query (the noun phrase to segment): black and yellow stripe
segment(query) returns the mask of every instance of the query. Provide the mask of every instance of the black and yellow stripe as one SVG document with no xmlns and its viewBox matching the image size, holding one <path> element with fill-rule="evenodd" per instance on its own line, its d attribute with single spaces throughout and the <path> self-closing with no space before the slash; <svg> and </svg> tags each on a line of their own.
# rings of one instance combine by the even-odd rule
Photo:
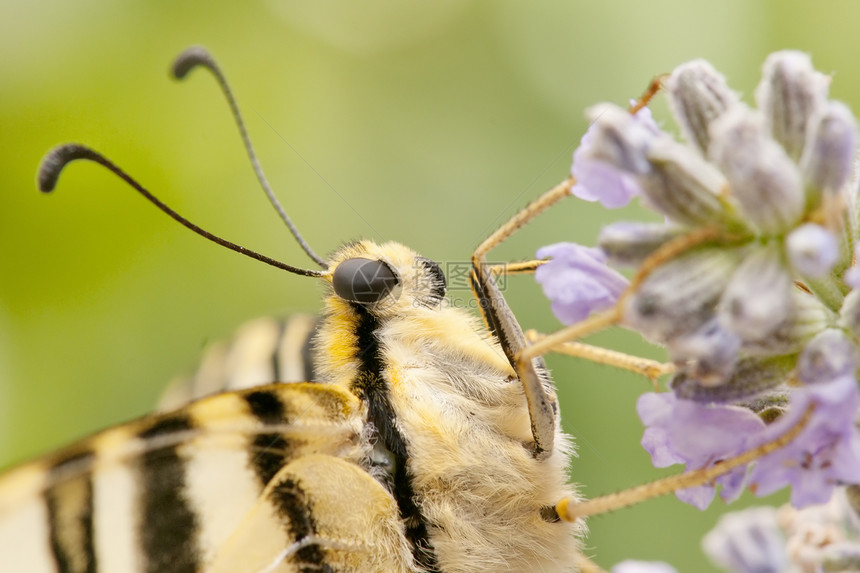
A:
<svg viewBox="0 0 860 573">
<path fill-rule="evenodd" d="M 0 478 L 0 571 L 80 573 L 94 573 L 98 571 L 192 572 L 205 570 L 232 532 L 210 526 L 226 520 L 235 525 L 258 504 L 266 487 L 294 459 L 313 452 L 357 463 L 362 456 L 358 445 L 361 428 L 356 397 L 334 387 L 315 384 L 277 384 L 243 392 L 221 394 L 192 403 L 181 412 L 148 417 L 97 436 L 49 460 L 23 467 Z M 283 518 L 279 528 L 292 544 L 315 533 L 306 495 L 297 482 L 282 480 L 269 496 L 277 513 Z M 204 501 L 194 483 L 201 472 L 208 472 L 210 482 L 221 490 L 221 496 Z M 124 509 L 108 503 L 120 495 L 131 501 Z M 313 552 L 311 545 L 296 554 L 295 561 L 306 560 Z M 114 549 L 127 549 L 129 535 L 133 541 L 132 551 L 117 555 Z M 24 540 L 14 534 L 15 523 L 19 523 Z M 309 440 L 297 439 L 310 433 Z M 300 423 L 290 422 L 292 414 Z"/>
<path fill-rule="evenodd" d="M 202 558 L 198 540 L 200 528 L 199 519 L 188 496 L 186 466 L 179 449 L 185 435 L 191 435 L 196 426 L 190 416 L 183 414 L 172 414 L 161 418 L 138 433 L 138 438 L 148 443 L 166 442 L 165 446 L 149 448 L 133 462 L 141 485 L 138 501 L 140 510 L 137 524 L 137 533 L 141 542 L 141 552 L 146 564 L 145 569 L 147 573 L 170 571 L 192 573 Z"/>
<path fill-rule="evenodd" d="M 93 573 L 98 570 L 95 549 L 93 515 L 93 483 L 90 475 L 86 473 L 64 479 L 64 473 L 76 474 L 75 467 L 91 465 L 93 456 L 91 452 L 83 451 L 68 456 L 54 464 L 49 471 L 49 479 L 56 480 L 58 485 L 44 492 L 44 501 L 47 513 L 50 548 L 59 571 Z"/>
</svg>

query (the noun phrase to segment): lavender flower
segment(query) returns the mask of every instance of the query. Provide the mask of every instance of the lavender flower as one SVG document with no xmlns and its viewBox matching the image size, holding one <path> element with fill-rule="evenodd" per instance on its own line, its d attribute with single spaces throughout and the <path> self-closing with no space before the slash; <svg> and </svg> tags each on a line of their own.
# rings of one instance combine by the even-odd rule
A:
<svg viewBox="0 0 860 573">
<path fill-rule="evenodd" d="M 860 532 L 856 514 L 843 487 L 839 489 L 826 504 L 815 505 L 802 509 L 796 509 L 786 504 L 778 509 L 770 507 L 756 507 L 724 515 L 713 530 L 706 535 L 702 544 L 704 551 L 714 563 L 734 573 L 831 572 L 860 571 Z"/>
<path fill-rule="evenodd" d="M 760 418 L 747 409 L 735 406 L 703 405 L 693 401 L 677 399 L 673 393 L 647 393 L 639 397 L 637 411 L 646 428 L 641 443 L 652 458 L 652 463 L 658 468 L 680 463 L 685 464 L 687 471 L 708 467 L 719 461 L 736 455 L 745 450 L 750 437 L 759 434 L 765 427 Z M 714 486 L 702 486 L 675 492 L 678 498 L 701 509 L 705 509 L 714 497 Z M 745 468 L 737 468 L 715 480 L 722 485 L 721 498 L 728 500 L 735 498 L 742 488 Z"/>
<path fill-rule="evenodd" d="M 781 437 L 810 413 L 805 426 L 790 443 L 705 485 L 676 492 L 677 497 L 702 509 L 709 505 L 719 484 L 721 498 L 731 501 L 746 484 L 759 496 L 790 486 L 792 503 L 798 507 L 828 501 L 838 484 L 860 484 L 860 431 L 856 425 L 860 408 L 857 372 L 860 361 L 860 267 L 851 260 L 851 247 L 860 244 L 857 123 L 846 105 L 828 99 L 830 78 L 814 70 L 808 55 L 784 50 L 767 58 L 755 97 L 759 109 L 748 108 L 709 63 L 699 60 L 678 67 L 666 82 L 669 102 L 685 143 L 660 130 L 645 111 L 633 116 L 620 107 L 607 104 L 588 110 L 594 122 L 576 153 L 573 171 L 579 183 L 572 194 L 613 207 L 625 205 L 633 195 L 642 195 L 642 204 L 663 216 L 664 223 L 617 222 L 604 229 L 598 242 L 612 264 L 632 266 L 638 277 L 620 309 L 619 324 L 667 347 L 677 371 L 669 383 L 670 393 L 641 395 L 636 408 L 646 428 L 641 442 L 657 467 L 683 463 L 687 471 L 706 468 Z M 601 255 L 596 261 L 578 248 L 557 245 L 538 252 L 554 258 L 537 272 L 556 313 L 565 323 L 584 319 L 592 310 L 615 304 L 622 289 Z M 742 573 L 789 571 L 791 552 L 774 528 L 771 520 L 749 519 L 720 526 L 705 542 L 716 562 Z M 826 568 L 839 563 L 860 563 L 860 541 L 849 538 L 821 553 L 816 564 Z"/>
<path fill-rule="evenodd" d="M 545 294 L 552 302 L 552 309 L 557 318 L 565 324 L 571 324 L 582 320 L 595 310 L 602 310 L 612 306 L 630 283 L 623 276 L 606 266 L 606 257 L 599 249 L 586 247 L 570 243 L 560 243 L 542 248 L 537 252 L 538 258 L 552 258 L 549 262 L 538 268 L 536 272 L 536 279 L 542 286 Z"/>
<path fill-rule="evenodd" d="M 706 535 L 703 541 L 703 549 L 714 563 L 734 573 L 781 573 L 787 570 L 786 540 L 779 527 L 776 509 L 768 507 L 760 507 L 727 514 L 721 518 L 716 527 Z"/>
<path fill-rule="evenodd" d="M 571 173 L 577 181 L 570 193 L 584 200 L 592 202 L 599 201 L 604 207 L 612 209 L 626 206 L 634 196 L 641 194 L 640 188 L 632 174 L 620 169 L 613 161 L 608 161 L 606 156 L 598 152 L 595 148 L 600 145 L 600 131 L 604 126 L 599 122 L 606 119 L 601 117 L 602 113 L 598 110 L 590 127 L 581 140 L 581 144 L 574 152 Z M 638 124 L 635 147 L 641 147 L 654 134 L 658 133 L 659 129 L 654 121 L 649 108 L 643 108 L 630 120 Z M 645 163 L 643 159 L 638 159 L 640 165 Z"/>
</svg>

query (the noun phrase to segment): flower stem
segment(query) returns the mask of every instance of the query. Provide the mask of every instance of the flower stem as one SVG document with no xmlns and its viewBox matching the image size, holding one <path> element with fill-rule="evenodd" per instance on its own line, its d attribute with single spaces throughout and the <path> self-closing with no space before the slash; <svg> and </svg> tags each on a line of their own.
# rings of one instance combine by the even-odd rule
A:
<svg viewBox="0 0 860 573">
<path fill-rule="evenodd" d="M 815 407 L 814 403 L 808 407 L 803 416 L 793 427 L 777 438 L 758 447 L 732 458 L 717 463 L 710 467 L 671 476 L 619 492 L 572 504 L 570 498 L 564 498 L 555 506 L 560 519 L 570 521 L 627 507 L 643 501 L 668 494 L 683 489 L 705 485 L 738 467 L 743 466 L 790 443 L 806 426 Z"/>
</svg>

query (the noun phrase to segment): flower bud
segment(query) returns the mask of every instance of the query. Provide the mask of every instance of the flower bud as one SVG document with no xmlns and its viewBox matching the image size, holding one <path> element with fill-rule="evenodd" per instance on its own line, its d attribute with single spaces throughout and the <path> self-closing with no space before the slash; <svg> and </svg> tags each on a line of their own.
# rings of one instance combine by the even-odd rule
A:
<svg viewBox="0 0 860 573">
<path fill-rule="evenodd" d="M 780 528 L 776 509 L 769 507 L 756 507 L 737 512 L 729 513 L 721 517 L 716 527 L 703 538 L 702 545 L 704 551 L 714 563 L 727 570 L 742 573 L 780 573 L 791 569 L 787 560 L 784 536 Z"/>
<path fill-rule="evenodd" d="M 829 101 L 817 117 L 801 161 L 801 167 L 808 182 L 818 191 L 835 193 L 842 189 L 851 176 L 857 150 L 857 127 L 856 122 L 849 108 L 840 102 Z"/>
<path fill-rule="evenodd" d="M 818 298 L 794 286 L 790 291 L 790 299 L 788 310 L 783 311 L 786 318 L 782 323 L 765 337 L 754 340 L 745 340 L 742 348 L 744 352 L 757 355 L 771 355 L 793 353 L 800 351 L 806 343 L 817 334 L 835 323 L 835 315 Z"/>
<path fill-rule="evenodd" d="M 699 59 L 678 66 L 672 73 L 665 84 L 671 108 L 685 138 L 702 153 L 706 153 L 710 143 L 709 124 L 726 110 L 738 102 L 738 95 L 729 88 L 723 76 L 719 73 L 705 60 Z"/>
<path fill-rule="evenodd" d="M 666 242 L 684 233 L 686 229 L 675 225 L 659 223 L 629 222 L 616 222 L 602 228 L 598 239 L 598 246 L 608 258 L 611 264 L 619 266 L 637 266 Z"/>
<path fill-rule="evenodd" d="M 762 80 L 756 90 L 755 97 L 758 107 L 764 114 L 767 127 L 775 140 L 782 144 L 789 157 L 796 160 L 801 156 L 806 142 L 811 120 L 819 111 L 827 98 L 829 88 L 830 78 L 814 70 L 809 55 L 796 51 L 782 51 L 771 54 L 764 63 Z"/>
<path fill-rule="evenodd" d="M 712 319 L 693 332 L 680 335 L 667 342 L 670 357 L 680 370 L 706 387 L 722 384 L 735 368 L 741 343 L 736 335 L 722 327 L 716 319 Z"/>
<path fill-rule="evenodd" d="M 660 342 L 697 329 L 712 318 L 716 304 L 739 260 L 739 254 L 733 250 L 710 248 L 704 248 L 684 254 L 656 268 L 627 300 L 624 309 L 623 322 L 647 338 Z"/>
<path fill-rule="evenodd" d="M 699 225 L 728 219 L 719 194 L 726 188 L 726 180 L 716 168 L 697 154 L 689 147 L 678 143 L 668 138 L 658 138 L 652 142 L 646 154 L 651 166 L 651 171 L 637 178 L 647 202 L 656 209 L 674 221 L 689 225 Z"/>
<path fill-rule="evenodd" d="M 786 249 L 789 260 L 794 269 L 805 276 L 815 278 L 824 276 L 830 273 L 839 256 L 839 246 L 832 232 L 822 226 L 811 223 L 806 223 L 792 231 L 786 238 Z"/>
<path fill-rule="evenodd" d="M 720 167 L 728 180 L 733 194 L 752 226 L 765 233 L 779 234 L 794 225 L 802 215 L 805 205 L 802 179 L 798 168 L 781 147 L 766 134 L 762 117 L 757 113 L 739 104 L 713 122 L 711 131 L 712 139 L 709 154 Z"/>
<path fill-rule="evenodd" d="M 750 253 L 735 271 L 721 299 L 719 307 L 719 315 L 723 324 L 746 341 L 757 340 L 767 337 L 779 326 L 791 317 L 791 300 L 790 293 L 793 288 L 793 280 L 784 263 L 780 247 L 776 242 L 757 248 Z"/>
<path fill-rule="evenodd" d="M 642 193 L 630 170 L 623 170 L 616 166 L 613 158 L 621 152 L 611 145 L 607 146 L 607 127 L 596 120 L 589 128 L 581 140 L 580 146 L 574 152 L 571 174 L 577 182 L 570 191 L 573 195 L 587 201 L 599 201 L 604 207 L 612 209 L 625 206 L 634 197 Z M 634 137 L 641 137 L 647 140 L 647 133 L 658 134 L 660 131 L 653 119 L 650 110 L 644 107 L 631 117 L 639 128 L 635 130 Z M 635 156 L 641 152 L 635 151 L 637 144 L 633 143 L 629 152 Z M 620 118 L 625 124 L 628 118 Z M 595 145 L 603 146 L 595 151 Z M 623 141 L 619 146 L 623 149 Z M 609 111 L 610 116 L 615 112 Z M 603 130 L 600 134 L 594 133 Z"/>
<path fill-rule="evenodd" d="M 746 357 L 739 360 L 730 376 L 720 385 L 707 385 L 683 371 L 675 374 L 669 384 L 676 396 L 680 399 L 692 400 L 701 403 L 719 403 L 730 404 L 748 400 L 776 387 L 785 382 L 795 365 L 796 355 L 771 357 Z"/>
<path fill-rule="evenodd" d="M 636 174 L 646 173 L 650 169 L 645 153 L 650 144 L 657 135 L 653 130 L 635 118 L 627 111 L 614 104 L 601 104 L 587 109 L 587 116 L 592 123 L 589 131 L 592 136 L 587 149 L 587 158 L 605 162 L 623 171 Z"/>
</svg>

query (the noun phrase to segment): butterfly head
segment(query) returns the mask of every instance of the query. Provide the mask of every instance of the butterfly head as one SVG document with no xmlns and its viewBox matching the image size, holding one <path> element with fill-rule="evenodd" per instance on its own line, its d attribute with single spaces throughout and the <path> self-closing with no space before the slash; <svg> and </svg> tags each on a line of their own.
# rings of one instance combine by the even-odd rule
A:
<svg viewBox="0 0 860 573">
<path fill-rule="evenodd" d="M 358 304 L 372 313 L 380 315 L 406 311 L 410 308 L 438 308 L 447 290 L 445 276 L 438 264 L 419 255 L 401 244 L 391 242 L 378 245 L 370 241 L 360 241 L 345 245 L 333 256 L 329 266 L 329 278 L 336 303 Z"/>
</svg>

